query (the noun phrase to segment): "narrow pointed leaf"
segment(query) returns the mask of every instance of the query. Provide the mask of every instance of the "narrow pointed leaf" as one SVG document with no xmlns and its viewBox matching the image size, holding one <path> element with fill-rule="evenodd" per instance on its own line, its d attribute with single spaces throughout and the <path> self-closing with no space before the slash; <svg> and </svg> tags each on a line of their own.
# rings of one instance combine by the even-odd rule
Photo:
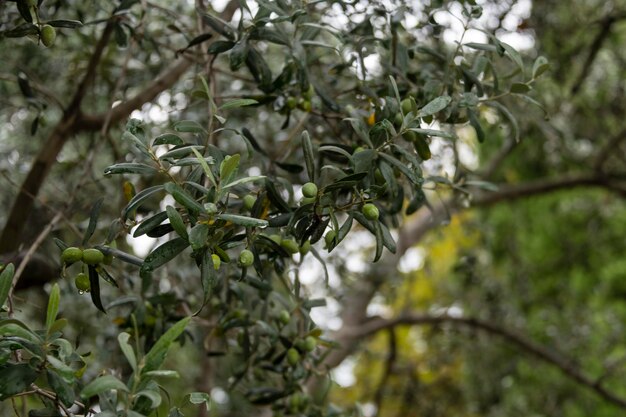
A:
<svg viewBox="0 0 626 417">
<path fill-rule="evenodd" d="M 55 322 L 59 307 L 60 301 L 60 288 L 58 284 L 59 283 L 55 283 L 52 288 L 49 298 L 47 310 L 46 323 L 46 330 L 49 332 L 54 322 Z"/>
<path fill-rule="evenodd" d="M 167 332 L 164 333 L 145 356 L 143 362 L 142 374 L 152 371 L 157 370 L 162 364 L 172 343 L 180 336 L 185 329 L 191 318 L 187 317 L 174 324 Z"/>
<path fill-rule="evenodd" d="M 117 378 L 111 375 L 104 375 L 92 381 L 83 388 L 80 395 L 83 399 L 88 399 L 92 397 L 106 392 L 111 390 L 115 390 L 127 392 L 128 390 L 127 386 L 121 381 Z"/>
</svg>

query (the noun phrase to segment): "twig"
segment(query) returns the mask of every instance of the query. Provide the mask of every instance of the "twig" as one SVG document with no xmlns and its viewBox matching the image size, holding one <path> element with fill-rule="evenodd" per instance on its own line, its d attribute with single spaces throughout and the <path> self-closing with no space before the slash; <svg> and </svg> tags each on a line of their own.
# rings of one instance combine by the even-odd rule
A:
<svg viewBox="0 0 626 417">
<path fill-rule="evenodd" d="M 350 335 L 357 340 L 374 334 L 379 331 L 393 327 L 407 325 L 435 325 L 447 323 L 475 328 L 497 335 L 512 343 L 521 349 L 561 370 L 563 374 L 585 387 L 593 391 L 602 398 L 613 404 L 626 409 L 626 399 L 601 386 L 596 379 L 592 378 L 578 368 L 574 361 L 542 345 L 536 343 L 515 331 L 488 321 L 470 317 L 461 317 L 448 315 L 408 314 L 392 319 L 374 319 L 350 331 Z"/>
</svg>

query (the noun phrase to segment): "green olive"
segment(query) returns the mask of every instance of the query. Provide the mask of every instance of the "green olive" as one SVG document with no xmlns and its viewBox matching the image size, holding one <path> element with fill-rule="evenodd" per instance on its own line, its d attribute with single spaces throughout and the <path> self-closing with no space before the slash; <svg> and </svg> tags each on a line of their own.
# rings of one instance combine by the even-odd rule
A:
<svg viewBox="0 0 626 417">
<path fill-rule="evenodd" d="M 289 323 L 291 318 L 291 317 L 288 311 L 286 310 L 281 310 L 279 314 L 278 318 L 281 323 L 285 325 Z"/>
<path fill-rule="evenodd" d="M 89 278 L 87 274 L 80 272 L 75 278 L 75 284 L 76 288 L 80 291 L 86 292 L 90 290 L 90 282 Z"/>
<path fill-rule="evenodd" d="M 298 244 L 295 240 L 291 239 L 283 239 L 280 244 L 288 253 L 293 254 L 298 253 L 300 249 L 299 245 Z"/>
<path fill-rule="evenodd" d="M 310 352 L 314 350 L 317 345 L 317 341 L 314 337 L 310 336 L 307 336 L 304 341 L 304 350 L 308 352 Z"/>
<path fill-rule="evenodd" d="M 362 212 L 367 219 L 373 221 L 378 219 L 379 217 L 379 211 L 377 207 L 373 204 L 371 203 L 367 203 L 362 207 Z"/>
<path fill-rule="evenodd" d="M 245 249 L 240 253 L 239 257 L 239 261 L 240 265 L 244 267 L 248 267 L 252 265 L 254 261 L 254 257 L 253 253 L 249 250 Z"/>
<path fill-rule="evenodd" d="M 300 360 L 300 355 L 297 349 L 293 348 L 289 348 L 291 349 L 288 349 L 286 357 L 287 357 L 287 361 L 291 366 L 295 366 Z"/>
<path fill-rule="evenodd" d="M 334 241 L 336 237 L 336 233 L 334 230 L 330 230 L 324 237 L 327 250 L 329 248 L 330 248 Z"/>
<path fill-rule="evenodd" d="M 252 195 L 245 195 L 243 199 L 243 206 L 246 210 L 250 211 L 253 207 L 256 202 L 256 197 L 255 197 Z"/>
<path fill-rule="evenodd" d="M 412 111 L 412 106 L 411 99 L 409 98 L 405 98 L 407 99 L 402 100 L 401 105 L 402 111 L 405 115 Z"/>
<path fill-rule="evenodd" d="M 61 259 L 63 263 L 68 264 L 68 265 L 82 260 L 83 255 L 83 251 L 80 249 L 76 247 L 68 247 L 62 252 Z"/>
<path fill-rule="evenodd" d="M 215 254 L 212 254 L 211 256 L 213 264 L 215 270 L 217 270 L 219 269 L 221 264 L 221 260 L 219 256 Z"/>
<path fill-rule="evenodd" d="M 287 108 L 292 110 L 293 109 L 297 106 L 297 100 L 295 97 L 291 96 L 289 96 L 286 101 L 286 104 Z"/>
<path fill-rule="evenodd" d="M 83 262 L 89 265 L 96 265 L 102 263 L 104 260 L 104 255 L 100 250 L 93 248 L 89 248 L 91 249 L 85 249 L 83 252 L 83 257 L 82 255 Z"/>
<path fill-rule="evenodd" d="M 311 244 L 310 240 L 307 240 L 300 246 L 299 251 L 301 255 L 303 255 L 307 254 L 310 250 L 311 248 Z"/>
<path fill-rule="evenodd" d="M 426 160 L 430 159 L 432 155 L 429 147 L 428 143 L 424 137 L 422 137 L 418 136 L 413 142 L 414 146 L 415 149 L 422 160 Z"/>
<path fill-rule="evenodd" d="M 302 188 L 302 193 L 304 197 L 311 198 L 316 197 L 318 192 L 318 188 L 317 185 L 311 182 L 307 182 L 309 183 L 304 184 Z"/>
<path fill-rule="evenodd" d="M 41 28 L 40 37 L 40 38 L 45 47 L 49 47 L 53 45 L 55 41 L 56 37 L 56 32 L 55 28 L 49 25 L 45 25 Z"/>
<path fill-rule="evenodd" d="M 269 235 L 269 240 L 270 239 L 276 243 L 276 244 L 280 245 L 282 241 L 282 237 L 278 234 L 274 234 L 270 236 Z"/>
</svg>

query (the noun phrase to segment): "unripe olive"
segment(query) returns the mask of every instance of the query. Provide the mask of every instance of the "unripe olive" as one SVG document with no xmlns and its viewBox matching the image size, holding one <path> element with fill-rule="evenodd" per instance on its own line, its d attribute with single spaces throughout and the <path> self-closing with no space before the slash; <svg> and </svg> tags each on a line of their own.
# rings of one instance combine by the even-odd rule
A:
<svg viewBox="0 0 626 417">
<path fill-rule="evenodd" d="M 306 240 L 300 247 L 299 251 L 301 255 L 305 255 L 306 254 L 310 251 L 311 245 L 311 244 L 310 240 Z"/>
<path fill-rule="evenodd" d="M 254 257 L 253 253 L 249 250 L 247 249 L 243 249 L 239 256 L 239 261 L 240 265 L 244 267 L 248 267 L 252 265 L 254 261 Z"/>
<path fill-rule="evenodd" d="M 410 98 L 405 98 L 407 99 L 402 100 L 401 105 L 402 111 L 405 115 L 412 111 L 412 104 Z"/>
<path fill-rule="evenodd" d="M 76 247 L 68 247 L 62 252 L 61 259 L 65 264 L 71 264 L 82 260 L 83 255 L 83 251 L 80 249 Z"/>
<path fill-rule="evenodd" d="M 314 350 L 317 344 L 317 340 L 313 337 L 311 336 L 307 336 L 304 341 L 304 350 L 308 352 L 310 352 Z"/>
<path fill-rule="evenodd" d="M 104 260 L 104 254 L 99 250 L 94 248 L 84 249 L 82 258 L 83 262 L 89 265 L 96 265 L 102 263 Z"/>
<path fill-rule="evenodd" d="M 418 154 L 422 160 L 427 160 L 431 158 L 431 152 L 428 143 L 424 137 L 419 136 L 418 135 L 414 141 L 413 140 L 414 147 Z"/>
<path fill-rule="evenodd" d="M 75 278 L 75 284 L 76 288 L 80 291 L 84 291 L 85 292 L 90 290 L 90 283 L 89 278 L 87 274 L 80 272 Z"/>
<path fill-rule="evenodd" d="M 314 203 L 318 200 L 317 199 L 316 197 L 303 197 L 301 200 L 301 205 L 313 204 Z"/>
<path fill-rule="evenodd" d="M 215 254 L 212 254 L 211 256 L 213 264 L 214 269 L 217 270 L 219 269 L 221 264 L 221 260 L 219 256 Z"/>
<path fill-rule="evenodd" d="M 330 248 L 336 236 L 336 233 L 333 229 L 326 234 L 324 238 L 325 240 L 326 248 Z"/>
<path fill-rule="evenodd" d="M 310 101 L 308 100 L 306 100 L 301 103 L 300 102 L 300 107 L 303 111 L 307 112 L 311 112 L 312 110 L 312 105 Z"/>
<path fill-rule="evenodd" d="M 309 84 L 308 90 L 302 92 L 302 96 L 307 100 L 310 100 L 313 96 L 315 92 L 313 85 Z"/>
<path fill-rule="evenodd" d="M 281 310 L 279 314 L 278 318 L 281 323 L 285 325 L 289 323 L 291 317 L 288 311 L 286 310 Z"/>
<path fill-rule="evenodd" d="M 393 123 L 395 127 L 401 126 L 403 121 L 403 117 L 401 113 L 396 113 L 394 117 Z"/>
<path fill-rule="evenodd" d="M 53 45 L 56 38 L 56 32 L 55 28 L 49 25 L 44 25 L 41 29 L 40 38 L 44 46 L 49 47 Z"/>
<path fill-rule="evenodd" d="M 413 142 L 417 139 L 417 135 L 415 132 L 411 131 L 406 131 L 406 132 L 402 134 L 402 136 L 406 141 Z"/>
<path fill-rule="evenodd" d="M 300 355 L 297 349 L 293 348 L 289 348 L 291 349 L 288 349 L 286 357 L 287 357 L 287 361 L 291 366 L 295 366 L 300 360 Z"/>
<path fill-rule="evenodd" d="M 377 220 L 379 217 L 379 211 L 377 207 L 373 204 L 371 203 L 367 203 L 362 207 L 362 212 L 367 219 L 370 220 Z"/>
<path fill-rule="evenodd" d="M 295 240 L 289 239 L 283 239 L 280 244 L 288 253 L 293 254 L 298 253 L 300 248 L 298 244 Z"/>
<path fill-rule="evenodd" d="M 297 100 L 295 97 L 291 96 L 289 96 L 286 101 L 286 107 L 292 110 L 297 106 Z"/>
<path fill-rule="evenodd" d="M 304 184 L 302 188 L 302 193 L 304 197 L 311 198 L 316 197 L 318 192 L 318 188 L 317 185 L 311 182 L 307 182 L 309 183 Z"/>
<path fill-rule="evenodd" d="M 253 207 L 256 202 L 256 197 L 255 197 L 252 195 L 246 195 L 243 199 L 243 206 L 246 210 L 250 211 Z"/>
<path fill-rule="evenodd" d="M 282 241 L 282 237 L 278 234 L 274 234 L 268 237 L 277 244 L 280 245 Z"/>
</svg>

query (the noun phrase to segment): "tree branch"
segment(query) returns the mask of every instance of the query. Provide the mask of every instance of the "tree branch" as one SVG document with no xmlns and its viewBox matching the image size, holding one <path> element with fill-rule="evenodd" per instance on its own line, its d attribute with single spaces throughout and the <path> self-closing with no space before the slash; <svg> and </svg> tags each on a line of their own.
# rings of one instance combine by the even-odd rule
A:
<svg viewBox="0 0 626 417">
<path fill-rule="evenodd" d="M 173 86 L 176 81 L 191 67 L 193 61 L 183 58 L 179 58 L 165 71 L 135 96 L 121 103 L 113 108 L 110 113 L 110 124 L 118 123 L 130 115 L 133 111 L 141 108 L 143 104 L 150 102 L 157 97 L 160 93 Z M 96 131 L 101 129 L 107 119 L 109 111 L 96 115 L 82 115 L 77 122 L 77 129 L 85 131 Z"/>
<path fill-rule="evenodd" d="M 622 408 L 626 408 L 626 398 L 621 397 L 605 388 L 594 379 L 585 373 L 571 360 L 556 352 L 542 345 L 536 343 L 515 331 L 498 325 L 491 322 L 469 317 L 462 317 L 447 315 L 410 314 L 391 319 L 374 319 L 350 331 L 350 335 L 357 340 L 374 334 L 382 330 L 404 325 L 436 325 L 446 323 L 465 326 L 479 329 L 491 334 L 498 335 L 519 348 L 545 362 L 557 367 L 561 372 L 581 385 L 591 390 L 607 401 Z"/>
<path fill-rule="evenodd" d="M 613 25 L 620 20 L 626 18 L 626 15 L 620 14 L 621 15 L 607 16 L 598 23 L 602 26 L 594 39 L 589 48 L 587 57 L 579 74 L 571 88 L 570 95 L 575 95 L 580 89 L 584 81 L 588 75 L 593 64 L 602 45 L 609 36 Z"/>
</svg>

